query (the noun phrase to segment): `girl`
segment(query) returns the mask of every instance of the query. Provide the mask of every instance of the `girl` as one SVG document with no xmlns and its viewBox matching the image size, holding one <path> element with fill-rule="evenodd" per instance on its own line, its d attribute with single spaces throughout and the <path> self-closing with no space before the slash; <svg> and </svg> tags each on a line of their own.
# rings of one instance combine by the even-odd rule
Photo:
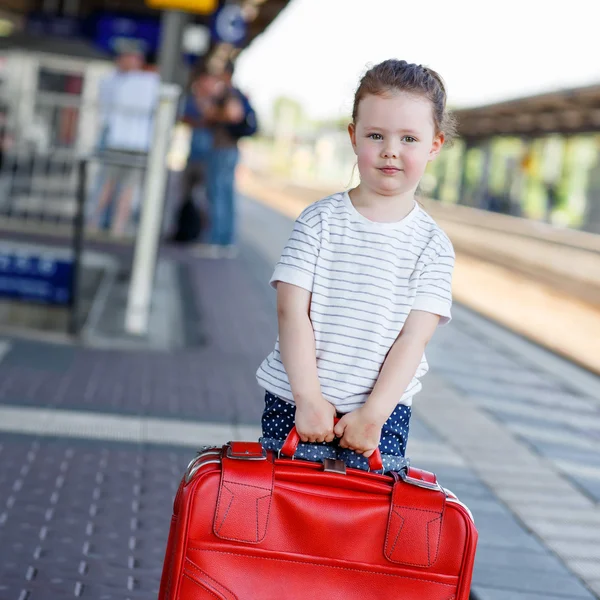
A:
<svg viewBox="0 0 600 600">
<path fill-rule="evenodd" d="M 300 215 L 270 282 L 277 290 L 279 336 L 274 350 L 259 367 L 256 378 L 266 392 L 262 443 L 269 449 L 279 449 L 294 423 L 302 442 L 295 457 L 311 459 L 340 458 L 349 466 L 368 469 L 368 458 L 379 446 L 385 470 L 401 470 L 407 463 L 404 458 L 413 396 L 422 388 L 419 380 L 429 369 L 423 353 L 437 326 L 451 319 L 451 283 L 455 255 L 450 240 L 415 200 L 415 193 L 428 162 L 435 159 L 453 132 L 453 123 L 446 110 L 446 91 L 439 74 L 423 66 L 389 59 L 366 72 L 355 94 L 352 122 L 348 128 L 360 175 L 360 185 L 348 192 L 338 193 L 312 204 Z"/>
</svg>

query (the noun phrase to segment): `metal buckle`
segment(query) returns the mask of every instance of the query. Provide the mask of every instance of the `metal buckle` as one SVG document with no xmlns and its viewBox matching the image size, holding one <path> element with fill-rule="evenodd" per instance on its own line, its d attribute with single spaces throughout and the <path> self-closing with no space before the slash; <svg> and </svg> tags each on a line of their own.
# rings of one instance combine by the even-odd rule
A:
<svg viewBox="0 0 600 600">
<path fill-rule="evenodd" d="M 212 449 L 209 451 L 205 451 L 200 454 L 191 460 L 186 469 L 184 477 L 185 483 L 187 484 L 191 481 L 198 470 L 203 466 L 209 464 L 219 464 L 221 459 L 217 460 L 213 459 L 205 461 L 203 459 L 209 456 L 220 456 L 220 450 L 216 449 Z"/>
<path fill-rule="evenodd" d="M 370 473 L 385 475 L 385 467 L 384 467 L 381 469 L 371 471 L 370 465 L 368 462 L 366 471 Z"/>
<path fill-rule="evenodd" d="M 263 446 L 262 450 L 262 454 L 259 456 L 251 454 L 247 451 L 243 454 L 233 454 L 231 446 L 227 446 L 226 457 L 228 458 L 238 460 L 258 461 L 267 460 L 267 451 Z"/>
<path fill-rule="evenodd" d="M 282 456 L 281 451 L 281 447 L 277 452 L 277 458 L 280 459 L 296 460 L 295 457 L 296 456 L 287 457 L 289 456 Z"/>
<path fill-rule="evenodd" d="M 325 458 L 323 461 L 324 468 L 324 472 L 328 472 L 341 474 L 346 475 L 346 464 L 341 460 L 337 459 Z"/>
<path fill-rule="evenodd" d="M 434 491 L 438 491 L 443 492 L 443 488 L 441 487 L 439 483 L 432 483 L 411 477 L 408 476 L 407 471 L 404 469 L 398 473 L 403 482 L 412 485 L 426 489 Z"/>
<path fill-rule="evenodd" d="M 184 476 L 185 481 L 186 485 L 191 479 L 192 475 L 191 475 L 193 468 L 196 464 L 198 461 L 200 457 L 196 455 L 189 463 L 187 467 Z"/>
</svg>

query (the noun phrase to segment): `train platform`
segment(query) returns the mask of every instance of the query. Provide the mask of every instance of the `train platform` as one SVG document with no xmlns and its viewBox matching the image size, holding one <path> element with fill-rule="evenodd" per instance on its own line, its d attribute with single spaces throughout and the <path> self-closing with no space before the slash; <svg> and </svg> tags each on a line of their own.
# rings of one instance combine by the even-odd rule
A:
<svg viewBox="0 0 600 600">
<path fill-rule="evenodd" d="M 0 333 L 0 600 L 60 600 L 72 597 L 97 600 L 156 598 L 174 494 L 185 467 L 199 445 L 257 438 L 263 398 L 254 377 L 257 366 L 272 347 L 276 334 L 275 293 L 267 286 L 271 271 L 292 227 L 290 216 L 246 196 L 240 199 L 241 249 L 236 259 L 208 259 L 193 248 L 165 248 L 161 254 L 169 287 L 153 317 L 159 342 L 151 347 L 138 347 L 123 338 L 111 345 L 106 329 L 91 330 L 84 346 L 76 346 L 65 340 Z M 480 534 L 472 592 L 477 600 L 582 600 L 600 598 L 600 377 L 545 349 L 458 301 L 451 326 L 438 330 L 428 353 L 432 369 L 415 404 L 407 453 L 414 465 L 437 472 L 440 481 L 471 508 Z"/>
</svg>

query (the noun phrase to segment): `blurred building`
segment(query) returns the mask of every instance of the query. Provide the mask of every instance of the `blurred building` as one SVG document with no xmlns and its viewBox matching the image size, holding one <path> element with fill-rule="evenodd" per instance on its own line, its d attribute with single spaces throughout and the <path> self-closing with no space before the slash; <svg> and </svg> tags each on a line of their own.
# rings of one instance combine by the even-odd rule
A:
<svg viewBox="0 0 600 600">
<path fill-rule="evenodd" d="M 600 234 L 600 155 L 600 85 L 595 85 L 543 94 L 490 105 L 457 111 L 461 141 L 457 151 L 460 157 L 450 169 L 442 162 L 438 172 L 440 179 L 439 195 L 444 199 L 476 207 L 543 220 L 556 225 L 574 227 Z M 444 190 L 444 178 L 453 176 L 456 184 L 456 166 L 460 173 L 460 183 Z"/>
</svg>

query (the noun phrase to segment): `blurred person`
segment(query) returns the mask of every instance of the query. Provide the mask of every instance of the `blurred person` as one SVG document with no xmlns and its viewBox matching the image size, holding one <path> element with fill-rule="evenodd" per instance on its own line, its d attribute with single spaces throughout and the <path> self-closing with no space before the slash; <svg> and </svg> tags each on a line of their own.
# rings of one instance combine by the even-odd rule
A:
<svg viewBox="0 0 600 600">
<path fill-rule="evenodd" d="M 211 111 L 211 106 L 216 98 L 222 93 L 223 86 L 218 77 L 202 70 L 194 77 L 189 92 L 183 99 L 180 121 L 188 125 L 191 129 L 191 135 L 189 155 L 181 179 L 181 200 L 176 220 L 176 229 L 173 235 L 173 241 L 182 242 L 189 242 L 198 239 L 208 220 L 207 210 L 204 205 L 206 192 L 207 160 L 213 144 L 213 132 L 210 123 L 204 114 Z M 195 193 L 202 191 L 202 197 L 197 205 L 195 198 Z"/>
<path fill-rule="evenodd" d="M 262 418 L 262 443 L 269 449 L 279 450 L 294 424 L 301 440 L 296 457 L 317 460 L 340 458 L 350 467 L 368 469 L 367 458 L 380 449 L 385 470 L 399 471 L 406 466 L 405 455 L 413 398 L 421 388 L 420 378 L 429 370 L 424 350 L 438 326 L 451 321 L 451 287 L 455 255 L 450 239 L 416 201 L 415 194 L 428 162 L 433 161 L 454 132 L 454 122 L 446 110 L 446 89 L 439 75 L 431 69 L 401 60 L 388 60 L 371 68 L 363 77 L 355 94 L 352 120 L 348 129 L 361 180 L 356 188 L 330 196 L 309 206 L 299 217 L 269 283 L 277 290 L 279 334 L 274 350 L 257 369 L 257 380 L 265 390 L 265 406 Z"/>
<path fill-rule="evenodd" d="M 119 159 L 136 158 L 144 157 L 149 151 L 153 133 L 154 113 L 158 99 L 160 80 L 157 73 L 144 70 L 144 53 L 135 45 L 122 46 L 116 61 L 116 71 L 100 82 L 99 105 L 101 124 L 101 134 L 98 146 L 99 151 L 106 154 L 106 158 L 118 164 L 102 164 L 100 177 L 102 181 L 96 208 L 91 223 L 92 228 L 111 228 L 114 234 L 122 234 L 129 223 L 132 214 L 134 194 L 141 194 L 143 182 L 143 169 L 117 163 Z"/>
<path fill-rule="evenodd" d="M 233 62 L 228 62 L 220 78 L 220 85 L 215 86 L 214 90 L 217 94 L 213 99 L 213 103 L 206 106 L 205 115 L 212 128 L 213 134 L 213 146 L 208 155 L 207 164 L 207 188 L 210 210 L 210 221 L 209 244 L 217 256 L 235 256 L 237 252 L 235 244 L 235 171 L 239 158 L 238 141 L 243 137 L 253 135 L 257 130 L 256 114 L 247 97 L 232 84 L 234 69 Z"/>
</svg>

